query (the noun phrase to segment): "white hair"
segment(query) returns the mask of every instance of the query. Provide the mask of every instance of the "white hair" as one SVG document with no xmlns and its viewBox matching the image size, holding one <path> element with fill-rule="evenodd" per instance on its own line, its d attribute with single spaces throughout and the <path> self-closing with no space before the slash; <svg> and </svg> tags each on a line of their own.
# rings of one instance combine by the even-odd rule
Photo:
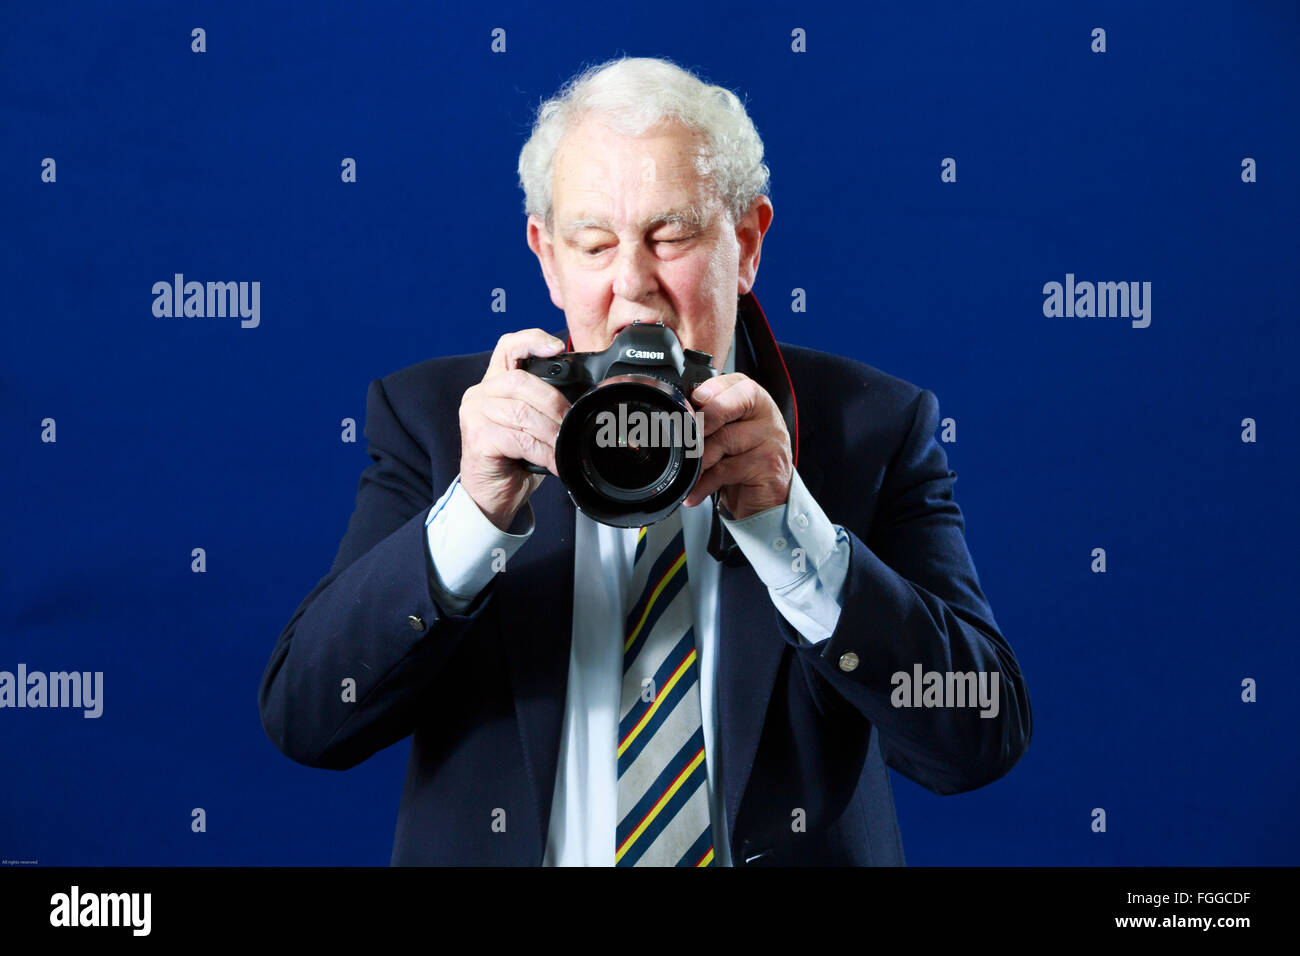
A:
<svg viewBox="0 0 1300 956">
<path fill-rule="evenodd" d="M 697 165 L 702 175 L 712 175 L 717 194 L 735 224 L 739 222 L 755 198 L 769 191 L 769 169 L 763 162 L 763 144 L 740 99 L 728 89 L 703 82 L 700 78 L 666 59 L 621 57 L 587 68 L 567 82 L 555 96 L 540 105 L 530 137 L 521 150 L 517 170 L 525 195 L 524 212 L 544 219 L 548 232 L 554 229 L 552 186 L 555 155 L 565 134 L 581 119 L 593 115 L 622 135 L 638 136 L 665 119 L 675 119 L 704 136 L 705 150 Z"/>
</svg>

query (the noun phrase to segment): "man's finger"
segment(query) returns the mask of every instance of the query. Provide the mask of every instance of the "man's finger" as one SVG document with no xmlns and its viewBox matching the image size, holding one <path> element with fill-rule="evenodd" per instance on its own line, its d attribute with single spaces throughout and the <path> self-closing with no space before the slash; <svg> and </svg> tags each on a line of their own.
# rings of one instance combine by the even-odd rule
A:
<svg viewBox="0 0 1300 956">
<path fill-rule="evenodd" d="M 721 427 L 705 440 L 701 462 L 702 472 L 711 468 L 724 457 L 740 455 L 761 444 L 770 434 L 771 426 L 765 422 L 747 420 L 728 423 Z"/>
<path fill-rule="evenodd" d="M 519 361 L 530 356 L 538 356 L 547 357 L 557 355 L 565 350 L 566 342 L 538 328 L 534 328 L 504 335 L 499 339 L 489 363 L 489 367 L 485 379 L 517 368 Z"/>
<path fill-rule="evenodd" d="M 485 380 L 482 384 L 483 395 L 524 401 L 552 420 L 557 428 L 571 404 L 558 388 L 523 370 L 515 369 Z"/>
<path fill-rule="evenodd" d="M 553 447 L 558 431 L 559 424 L 537 409 L 522 400 L 495 396 L 485 396 L 481 409 L 484 416 L 490 421 L 504 428 L 516 430 L 524 432 L 546 445 Z"/>
<path fill-rule="evenodd" d="M 724 458 L 707 471 L 703 473 L 683 503 L 687 506 L 693 507 L 704 501 L 721 488 L 743 482 L 749 475 L 751 464 L 747 462 L 745 456 Z"/>
<path fill-rule="evenodd" d="M 691 396 L 702 417 L 703 434 L 707 437 L 727 423 L 753 416 L 761 409 L 763 397 L 766 393 L 751 379 L 739 373 L 733 373 L 704 383 Z"/>
<path fill-rule="evenodd" d="M 488 418 L 491 426 L 484 436 L 484 441 L 492 447 L 498 457 L 516 461 L 525 461 L 547 468 L 552 474 L 556 474 L 556 468 L 553 445 L 525 431 L 495 422 Z"/>
</svg>

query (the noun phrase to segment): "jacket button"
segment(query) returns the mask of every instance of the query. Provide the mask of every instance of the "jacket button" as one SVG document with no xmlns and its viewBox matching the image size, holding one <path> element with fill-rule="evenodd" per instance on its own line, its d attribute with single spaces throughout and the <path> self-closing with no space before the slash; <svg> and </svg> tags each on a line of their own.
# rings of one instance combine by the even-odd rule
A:
<svg viewBox="0 0 1300 956">
<path fill-rule="evenodd" d="M 425 628 L 425 624 L 421 617 L 414 615 L 410 615 L 407 619 L 408 624 L 413 630 L 422 632 Z"/>
<path fill-rule="evenodd" d="M 850 672 L 856 669 L 860 662 L 858 655 L 852 652 L 848 652 L 840 656 L 838 663 L 839 668 L 845 672 Z"/>
</svg>

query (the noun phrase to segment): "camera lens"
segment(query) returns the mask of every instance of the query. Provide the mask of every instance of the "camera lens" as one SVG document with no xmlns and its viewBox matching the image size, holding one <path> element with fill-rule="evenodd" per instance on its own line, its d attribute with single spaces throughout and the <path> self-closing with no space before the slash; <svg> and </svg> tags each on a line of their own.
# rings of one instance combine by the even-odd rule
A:
<svg viewBox="0 0 1300 956">
<path fill-rule="evenodd" d="M 700 447 L 691 408 L 685 397 L 674 386 L 651 375 L 629 374 L 606 379 L 581 396 L 567 412 L 556 440 L 557 472 L 577 507 L 596 520 L 613 526 L 634 527 L 656 522 L 674 510 L 694 486 L 700 470 Z"/>
<path fill-rule="evenodd" d="M 615 428 L 589 428 L 584 438 L 584 457 L 597 478 L 620 492 L 632 493 L 653 488 L 665 474 L 681 449 L 671 444 L 672 435 L 664 435 L 660 422 L 672 422 L 657 414 L 664 410 L 644 401 L 632 400 L 620 403 L 618 408 L 610 410 Z"/>
</svg>

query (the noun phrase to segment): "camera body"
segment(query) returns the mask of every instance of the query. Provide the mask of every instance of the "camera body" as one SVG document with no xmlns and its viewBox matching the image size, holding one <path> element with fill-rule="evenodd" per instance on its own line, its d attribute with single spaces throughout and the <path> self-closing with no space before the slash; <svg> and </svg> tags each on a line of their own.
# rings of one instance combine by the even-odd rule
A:
<svg viewBox="0 0 1300 956">
<path fill-rule="evenodd" d="M 701 383 L 717 375 L 709 354 L 682 347 L 675 334 L 661 323 L 634 323 L 621 331 L 605 351 L 525 358 L 518 366 L 561 390 L 572 404 L 561 424 L 555 447 L 557 472 L 576 507 L 600 523 L 621 527 L 651 525 L 674 512 L 699 478 L 703 441 L 689 396 Z M 529 471 L 545 474 L 547 469 L 525 462 Z"/>
</svg>

